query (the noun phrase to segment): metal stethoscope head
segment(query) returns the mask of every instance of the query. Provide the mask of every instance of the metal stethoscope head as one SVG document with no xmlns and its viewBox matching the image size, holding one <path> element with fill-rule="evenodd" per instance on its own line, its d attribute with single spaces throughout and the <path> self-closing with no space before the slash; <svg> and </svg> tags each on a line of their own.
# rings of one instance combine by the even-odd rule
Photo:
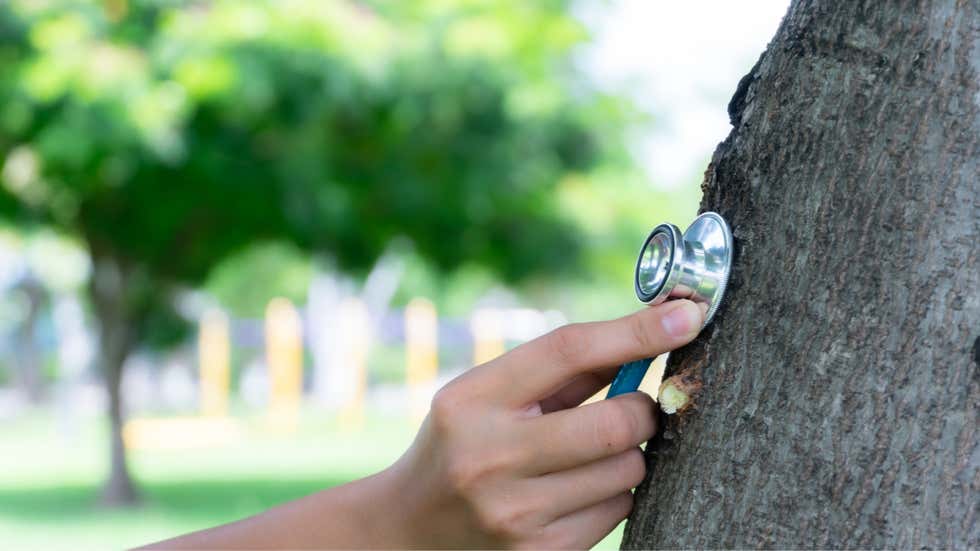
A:
<svg viewBox="0 0 980 551">
<path fill-rule="evenodd" d="M 640 301 L 654 306 L 667 300 L 684 298 L 708 305 L 703 327 L 709 323 L 718 309 L 727 286 L 733 254 L 733 238 L 727 222 L 717 213 L 707 212 L 698 216 L 682 235 L 677 226 L 667 223 L 656 226 L 645 240 L 638 256 L 634 274 L 634 289 Z M 607 398 L 637 389 L 651 362 L 652 358 L 624 364 L 611 385 Z"/>
<path fill-rule="evenodd" d="M 733 239 L 728 225 L 721 216 L 713 212 L 707 212 L 697 217 L 682 235 L 678 227 L 668 223 L 659 225 L 649 234 L 640 251 L 636 265 L 634 279 L 635 292 L 641 302 L 655 305 L 670 299 L 685 298 L 708 306 L 704 324 L 709 322 L 717 310 L 726 288 L 731 265 Z"/>
</svg>

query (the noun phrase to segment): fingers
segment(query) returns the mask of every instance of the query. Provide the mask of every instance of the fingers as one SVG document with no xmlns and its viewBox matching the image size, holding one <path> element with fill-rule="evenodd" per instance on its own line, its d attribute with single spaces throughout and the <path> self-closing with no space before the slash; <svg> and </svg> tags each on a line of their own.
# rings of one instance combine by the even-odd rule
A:
<svg viewBox="0 0 980 551">
<path fill-rule="evenodd" d="M 550 521 L 614 497 L 635 487 L 643 480 L 646 470 L 642 451 L 638 448 L 633 448 L 625 452 L 574 468 L 537 477 L 528 480 L 529 490 L 536 495 L 549 495 L 555 506 Z"/>
<path fill-rule="evenodd" d="M 604 501 L 560 518 L 549 524 L 544 529 L 542 535 L 544 542 L 540 547 L 558 549 L 588 549 L 592 547 L 607 535 L 623 520 L 629 515 L 633 504 L 633 495 L 627 491 Z"/>
<path fill-rule="evenodd" d="M 650 439 L 656 431 L 655 403 L 650 396 L 641 392 L 634 392 L 575 408 L 563 410 L 523 420 L 515 429 L 519 445 L 536 451 L 521 465 L 527 475 L 538 475 L 566 470 L 629 450 Z"/>
<path fill-rule="evenodd" d="M 681 299 L 642 309 L 636 313 L 611 321 L 575 324 L 562 327 L 515 349 L 495 360 L 473 370 L 468 374 L 469 383 L 479 388 L 482 395 L 495 397 L 510 406 L 521 407 L 550 395 L 578 375 L 646 357 L 652 357 L 679 347 L 691 341 L 700 330 L 703 319 L 703 310 L 690 301 Z"/>
<path fill-rule="evenodd" d="M 578 375 L 552 395 L 541 400 L 540 404 L 542 413 L 547 413 L 578 406 L 612 381 L 620 367 L 616 366 L 598 370 L 594 372 L 588 372 Z"/>
</svg>

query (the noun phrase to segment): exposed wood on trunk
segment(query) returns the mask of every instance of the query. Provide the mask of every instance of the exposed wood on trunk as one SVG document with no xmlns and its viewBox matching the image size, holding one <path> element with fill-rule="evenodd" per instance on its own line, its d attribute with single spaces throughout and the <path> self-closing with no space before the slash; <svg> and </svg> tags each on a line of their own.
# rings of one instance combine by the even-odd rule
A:
<svg viewBox="0 0 980 551">
<path fill-rule="evenodd" d="M 889 2 L 795 1 L 769 48 L 739 87 L 729 107 L 734 129 L 717 150 L 705 176 L 702 209 L 721 212 L 733 226 L 737 251 L 728 297 L 714 322 L 696 342 L 672 356 L 667 373 L 692 368 L 705 382 L 695 410 L 668 419 L 665 431 L 648 444 L 648 479 L 640 489 L 623 545 L 627 548 L 980 548 L 980 450 L 977 433 L 980 392 L 980 272 L 977 253 L 980 240 L 980 88 L 980 3 L 975 1 Z"/>
</svg>

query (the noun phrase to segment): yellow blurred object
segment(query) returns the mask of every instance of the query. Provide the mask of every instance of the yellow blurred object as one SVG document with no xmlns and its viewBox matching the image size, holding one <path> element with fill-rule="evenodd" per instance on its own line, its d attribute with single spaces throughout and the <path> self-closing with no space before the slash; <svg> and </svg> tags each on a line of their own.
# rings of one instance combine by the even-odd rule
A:
<svg viewBox="0 0 980 551">
<path fill-rule="evenodd" d="M 436 309 L 433 303 L 427 299 L 419 297 L 412 300 L 406 307 L 404 316 L 406 347 L 406 384 L 408 388 L 412 419 L 418 422 L 422 420 L 428 412 L 432 388 L 438 373 L 438 321 Z"/>
<path fill-rule="evenodd" d="M 200 405 L 202 415 L 213 417 L 225 416 L 228 412 L 230 373 L 230 350 L 228 320 L 226 316 L 220 309 L 210 309 L 203 315 L 200 325 L 198 344 Z"/>
<path fill-rule="evenodd" d="M 371 338 L 370 329 L 370 317 L 365 303 L 357 298 L 346 298 L 339 306 L 341 324 L 339 328 L 341 335 L 339 341 L 343 349 L 343 365 L 350 371 L 353 382 L 350 388 L 350 393 L 344 401 L 339 413 L 339 424 L 342 430 L 354 430 L 362 427 L 364 420 L 364 398 L 366 386 L 366 361 Z"/>
<path fill-rule="evenodd" d="M 470 321 L 470 327 L 474 342 L 473 361 L 474 365 L 479 365 L 487 362 L 503 354 L 505 350 L 504 340 L 502 336 L 501 317 L 500 312 L 495 309 L 484 308 L 476 310 L 473 314 Z"/>
<path fill-rule="evenodd" d="M 231 418 L 178 417 L 163 419 L 134 419 L 127 422 L 123 429 L 123 437 L 126 448 L 136 450 L 174 450 L 215 447 L 232 444 L 240 440 L 243 433 L 241 425 Z"/>
<path fill-rule="evenodd" d="M 276 429 L 285 432 L 295 431 L 298 425 L 302 386 L 303 354 L 301 321 L 297 310 L 289 300 L 284 298 L 274 298 L 267 305 L 265 321 L 266 357 L 269 373 L 270 390 L 269 417 L 270 424 Z"/>
<path fill-rule="evenodd" d="M 661 354 L 652 362 L 646 375 L 639 386 L 639 390 L 648 394 L 656 400 L 657 398 L 660 385 L 663 379 L 664 371 L 666 366 L 667 354 Z"/>
</svg>

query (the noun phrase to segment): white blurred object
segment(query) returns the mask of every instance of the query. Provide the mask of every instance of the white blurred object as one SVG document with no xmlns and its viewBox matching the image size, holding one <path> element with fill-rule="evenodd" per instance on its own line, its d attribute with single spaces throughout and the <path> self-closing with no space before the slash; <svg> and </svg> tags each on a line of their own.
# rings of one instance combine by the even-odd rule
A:
<svg viewBox="0 0 980 551">
<path fill-rule="evenodd" d="M 57 349 L 60 374 L 59 380 L 68 380 L 82 376 L 94 358 L 95 348 L 94 337 L 86 326 L 84 310 L 78 297 L 73 294 L 67 294 L 56 297 L 53 309 L 53 316 L 57 338 Z"/>
<path fill-rule="evenodd" d="M 635 140 L 634 154 L 659 187 L 670 188 L 687 183 L 702 171 L 716 145 L 729 133 L 728 102 L 742 76 L 749 71 L 774 34 L 789 4 L 789 0 L 757 0 L 751 3 L 708 0 L 681 2 L 653 2 L 646 0 L 621 0 L 616 2 L 595 4 L 580 13 L 581 19 L 594 30 L 595 39 L 583 58 L 587 70 L 600 85 L 612 90 L 628 92 L 641 108 L 653 114 L 655 120 L 651 131 Z"/>
<path fill-rule="evenodd" d="M 524 342 L 538 337 L 564 323 L 565 317 L 556 311 L 542 311 L 530 308 L 511 308 L 509 309 L 499 309 L 498 314 L 501 319 L 502 334 L 505 339 Z"/>
<path fill-rule="evenodd" d="M 268 395 L 269 381 L 265 364 L 259 360 L 254 360 L 245 366 L 242 372 L 239 383 L 239 394 L 243 402 L 249 407 L 254 409 L 258 409 L 266 407 L 268 403 Z"/>
<path fill-rule="evenodd" d="M 191 362 L 176 356 L 172 356 L 166 361 L 159 376 L 159 389 L 165 406 L 169 409 L 180 411 L 186 411 L 193 410 L 197 403 L 198 393 L 195 377 L 195 369 Z"/>
<path fill-rule="evenodd" d="M 35 273 L 48 289 L 54 292 L 70 292 L 82 290 L 89 277 L 91 269 L 89 257 L 83 247 L 74 241 L 49 231 L 42 231 L 28 240 L 25 252 L 31 271 Z"/>
<path fill-rule="evenodd" d="M 395 239 L 387 246 L 385 251 L 375 264 L 364 283 L 361 295 L 373 320 L 378 321 L 387 310 L 391 300 L 397 290 L 405 269 L 404 257 L 397 252 L 409 246 L 400 239 Z"/>
<path fill-rule="evenodd" d="M 341 424 L 354 428 L 359 427 L 363 421 L 364 409 L 364 397 L 366 389 L 366 362 L 373 338 L 371 320 L 367 307 L 363 301 L 349 296 L 339 306 L 340 324 L 337 328 L 340 346 L 336 347 L 334 351 L 338 356 L 335 361 L 342 368 L 335 371 L 339 377 L 336 381 L 339 385 Z"/>
<path fill-rule="evenodd" d="M 84 311 L 78 297 L 73 294 L 64 294 L 56 297 L 52 311 L 52 315 L 56 334 L 59 374 L 55 387 L 55 415 L 59 432 L 67 441 L 75 441 L 79 432 L 80 411 L 82 410 L 81 391 L 84 375 L 94 356 L 94 337 L 86 328 Z"/>
<path fill-rule="evenodd" d="M 333 352 L 339 345 L 339 336 L 336 330 L 339 324 L 339 305 L 344 295 L 341 282 L 332 275 L 318 272 L 313 279 L 310 286 L 306 311 L 306 335 L 313 362 L 313 397 L 316 402 L 328 408 L 338 407 L 342 400 L 342 394 L 339 382 L 343 378 L 343 374 L 337 372 L 343 368 L 336 362 L 337 357 Z"/>
<path fill-rule="evenodd" d="M 27 266 L 20 241 L 16 236 L 8 232 L 2 232 L 0 235 L 0 291 L 4 291 L 19 280 Z"/>
<path fill-rule="evenodd" d="M 154 368 L 154 362 L 144 354 L 136 353 L 129 356 L 123 369 L 121 384 L 121 394 L 124 399 L 124 410 L 128 416 L 136 415 L 151 410 L 159 408 L 164 398 L 160 390 Z"/>
</svg>

